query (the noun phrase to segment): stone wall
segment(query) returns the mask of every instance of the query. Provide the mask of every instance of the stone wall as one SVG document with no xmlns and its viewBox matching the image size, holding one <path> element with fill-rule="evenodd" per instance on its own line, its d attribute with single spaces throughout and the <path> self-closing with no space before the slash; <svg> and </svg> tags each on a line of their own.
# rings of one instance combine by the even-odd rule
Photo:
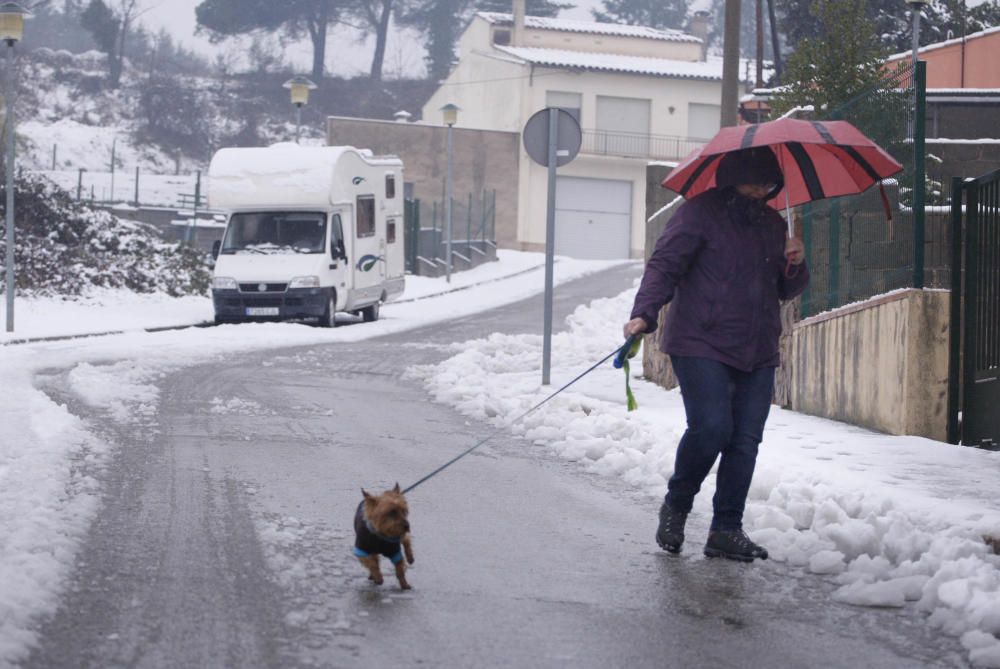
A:
<svg viewBox="0 0 1000 669">
<path fill-rule="evenodd" d="M 906 289 L 810 318 L 796 324 L 792 333 L 791 350 L 788 360 L 790 370 L 789 405 L 793 410 L 834 419 L 897 435 L 916 435 L 944 441 L 946 437 L 949 329 L 949 292 Z"/>
<path fill-rule="evenodd" d="M 401 158 L 404 164 L 404 181 L 413 188 L 407 195 L 427 202 L 444 200 L 447 165 L 447 127 L 414 123 L 402 123 L 355 118 L 329 117 L 327 123 L 327 142 L 331 145 L 346 145 L 370 149 L 377 154 L 392 154 Z M 470 192 L 477 199 L 484 190 L 496 190 L 495 238 L 499 247 L 517 249 L 518 158 L 520 135 L 516 133 L 453 127 L 453 198 L 464 199 Z"/>
</svg>

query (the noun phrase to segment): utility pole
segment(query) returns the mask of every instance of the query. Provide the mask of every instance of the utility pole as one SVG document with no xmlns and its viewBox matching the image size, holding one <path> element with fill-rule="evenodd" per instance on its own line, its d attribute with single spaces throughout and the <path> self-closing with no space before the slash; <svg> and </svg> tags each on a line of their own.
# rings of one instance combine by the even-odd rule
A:
<svg viewBox="0 0 1000 669">
<path fill-rule="evenodd" d="M 763 0 L 756 0 L 755 4 L 756 36 L 756 66 L 755 87 L 759 88 L 763 86 L 763 69 L 764 45 Z"/>
<path fill-rule="evenodd" d="M 721 102 L 721 127 L 735 126 L 737 122 L 740 47 L 739 49 L 741 0 L 726 0 L 723 57 L 723 72 Z"/>
</svg>

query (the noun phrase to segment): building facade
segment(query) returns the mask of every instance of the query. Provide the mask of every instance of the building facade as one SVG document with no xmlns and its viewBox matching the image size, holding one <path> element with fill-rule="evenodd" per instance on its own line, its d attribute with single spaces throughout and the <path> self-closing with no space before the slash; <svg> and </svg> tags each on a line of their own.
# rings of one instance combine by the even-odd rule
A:
<svg viewBox="0 0 1000 669">
<path fill-rule="evenodd" d="M 582 130 L 582 150 L 572 162 L 559 168 L 556 201 L 556 253 L 581 258 L 642 257 L 645 231 L 646 166 L 652 161 L 677 162 L 719 130 L 722 60 L 705 58 L 702 38 L 689 33 L 641 27 L 523 16 L 523 2 L 515 2 L 514 14 L 477 13 L 459 41 L 458 63 L 421 110 L 423 119 L 437 119 L 444 104 L 459 105 L 458 126 L 519 133 L 533 113 L 547 107 L 560 107 L 575 117 Z M 518 148 L 517 247 L 523 250 L 542 250 L 545 244 L 547 168 L 532 162 L 521 144 Z M 702 32 L 702 26 L 692 26 L 692 32 Z"/>
</svg>

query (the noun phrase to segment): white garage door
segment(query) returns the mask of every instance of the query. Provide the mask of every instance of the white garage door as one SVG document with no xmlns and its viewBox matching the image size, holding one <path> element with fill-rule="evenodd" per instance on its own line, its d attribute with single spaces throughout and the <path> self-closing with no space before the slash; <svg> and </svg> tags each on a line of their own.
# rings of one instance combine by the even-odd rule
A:
<svg viewBox="0 0 1000 669">
<path fill-rule="evenodd" d="M 630 254 L 630 240 L 632 183 L 628 181 L 606 180 L 557 176 L 555 254 L 583 259 L 609 259 L 628 258 Z"/>
</svg>

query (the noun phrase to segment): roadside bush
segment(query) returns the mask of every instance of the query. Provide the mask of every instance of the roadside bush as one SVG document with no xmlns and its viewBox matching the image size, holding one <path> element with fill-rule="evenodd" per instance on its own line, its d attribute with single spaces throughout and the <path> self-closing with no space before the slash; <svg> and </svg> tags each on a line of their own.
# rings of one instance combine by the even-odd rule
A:
<svg viewBox="0 0 1000 669">
<path fill-rule="evenodd" d="M 83 294 L 93 287 L 123 288 L 142 293 L 163 292 L 172 296 L 206 294 L 210 283 L 210 272 L 203 252 L 189 246 L 163 241 L 152 226 L 120 218 L 110 213 L 76 201 L 66 192 L 47 179 L 21 173 L 15 181 L 15 261 L 17 290 L 26 294 L 71 296 Z M 5 219 L 6 194 L 0 185 L 0 221 Z M 6 245 L 5 236 L 0 241 L 0 267 L 5 261 Z"/>
</svg>

